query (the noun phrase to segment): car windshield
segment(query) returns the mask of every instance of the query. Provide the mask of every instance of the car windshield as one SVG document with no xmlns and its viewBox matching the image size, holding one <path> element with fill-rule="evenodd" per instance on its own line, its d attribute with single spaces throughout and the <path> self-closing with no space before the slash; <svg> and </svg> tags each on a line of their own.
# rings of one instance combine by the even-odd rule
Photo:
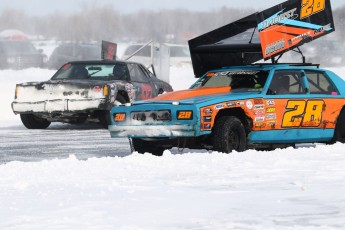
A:
<svg viewBox="0 0 345 230">
<path fill-rule="evenodd" d="M 236 70 L 234 71 L 212 72 L 207 73 L 204 77 L 198 80 L 192 87 L 193 88 L 219 87 L 226 86 L 231 86 L 231 92 L 261 92 L 266 82 L 268 75 L 269 71 L 253 70 Z"/>
<path fill-rule="evenodd" d="M 61 67 L 57 72 L 52 78 L 52 80 L 76 79 L 91 80 L 128 80 L 129 76 L 127 66 L 125 63 L 118 62 L 120 63 L 103 64 L 95 63 L 96 64 L 88 63 L 87 64 L 81 63 L 68 63 Z"/>
<path fill-rule="evenodd" d="M 36 53 L 38 52 L 36 48 L 29 42 L 12 41 L 10 42 L 6 42 L 3 47 L 4 52 L 10 54 L 30 53 Z"/>
</svg>

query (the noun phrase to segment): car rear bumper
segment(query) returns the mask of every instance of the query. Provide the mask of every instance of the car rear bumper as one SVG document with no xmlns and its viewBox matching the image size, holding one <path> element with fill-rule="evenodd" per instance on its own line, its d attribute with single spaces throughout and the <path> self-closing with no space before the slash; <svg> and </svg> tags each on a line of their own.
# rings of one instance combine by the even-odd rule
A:
<svg viewBox="0 0 345 230">
<path fill-rule="evenodd" d="M 45 113 L 62 112 L 81 111 L 101 109 L 106 109 L 106 99 L 87 99 L 79 100 L 81 99 L 76 100 L 68 99 L 62 100 L 58 100 L 41 101 L 33 102 L 18 102 L 16 101 L 12 102 L 12 109 L 15 114 L 22 113 L 28 113 L 32 112 L 37 113 Z"/>
</svg>

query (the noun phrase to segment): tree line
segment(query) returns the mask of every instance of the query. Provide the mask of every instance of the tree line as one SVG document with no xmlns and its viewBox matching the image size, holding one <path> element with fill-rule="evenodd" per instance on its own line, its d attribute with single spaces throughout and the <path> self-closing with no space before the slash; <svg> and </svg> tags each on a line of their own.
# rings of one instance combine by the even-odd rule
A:
<svg viewBox="0 0 345 230">
<path fill-rule="evenodd" d="M 224 7 L 216 10 L 211 10 L 207 12 L 199 12 L 180 9 L 155 11 L 144 10 L 128 14 L 124 14 L 109 6 L 101 6 L 95 7 L 86 5 L 74 14 L 66 14 L 59 12 L 43 16 L 31 16 L 22 11 L 18 10 L 10 9 L 0 12 L 0 31 L 7 29 L 18 29 L 27 34 L 34 35 L 39 35 L 47 39 L 54 39 L 64 41 L 86 42 L 106 40 L 115 42 L 128 41 L 132 41 L 143 42 L 151 40 L 162 42 L 184 43 L 191 38 L 222 26 L 255 12 L 253 9 L 241 9 Z M 341 29 L 345 27 L 345 7 L 335 9 L 333 13 L 336 27 L 336 36 L 344 40 L 345 30 Z"/>
</svg>

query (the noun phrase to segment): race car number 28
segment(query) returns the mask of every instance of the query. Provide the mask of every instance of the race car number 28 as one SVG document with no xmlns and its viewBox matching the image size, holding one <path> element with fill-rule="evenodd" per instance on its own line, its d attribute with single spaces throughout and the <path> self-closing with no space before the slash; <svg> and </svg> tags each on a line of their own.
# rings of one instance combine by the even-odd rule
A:
<svg viewBox="0 0 345 230">
<path fill-rule="evenodd" d="M 301 16 L 299 17 L 302 19 L 311 16 L 311 15 L 319 12 L 324 10 L 325 8 L 325 0 L 302 0 Z"/>
<path fill-rule="evenodd" d="M 301 100 L 294 101 L 288 101 L 286 107 L 286 111 L 283 116 L 282 127 L 317 127 L 321 124 L 324 105 L 324 101 L 320 100 L 311 100 L 307 101 Z"/>
</svg>

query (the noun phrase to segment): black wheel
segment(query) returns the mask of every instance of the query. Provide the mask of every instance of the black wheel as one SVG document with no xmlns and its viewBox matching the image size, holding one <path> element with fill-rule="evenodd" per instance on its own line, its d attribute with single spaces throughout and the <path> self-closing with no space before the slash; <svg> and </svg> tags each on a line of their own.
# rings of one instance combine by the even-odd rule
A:
<svg viewBox="0 0 345 230">
<path fill-rule="evenodd" d="M 99 119 L 101 124 L 104 129 L 108 129 L 108 127 L 111 123 L 110 111 L 108 110 L 101 110 L 99 114 Z M 126 101 L 124 97 L 122 95 L 118 94 L 116 98 L 116 100 L 115 104 L 122 104 L 126 103 Z"/>
<path fill-rule="evenodd" d="M 151 153 L 153 155 L 158 156 L 162 156 L 164 151 L 164 148 L 160 146 L 159 145 L 156 141 L 149 141 L 143 140 L 139 138 L 132 138 L 131 140 L 133 149 L 139 153 L 143 154 L 147 152 L 147 153 Z"/>
<path fill-rule="evenodd" d="M 345 143 L 345 109 L 343 109 L 340 114 L 337 120 L 336 127 L 335 126 L 334 136 L 330 143 L 331 144 L 333 144 L 337 142 Z"/>
<path fill-rule="evenodd" d="M 24 126 L 29 129 L 45 129 L 52 123 L 46 119 L 38 117 L 33 114 L 20 114 L 21 120 Z"/>
<path fill-rule="evenodd" d="M 246 134 L 245 129 L 241 121 L 237 117 L 231 116 L 225 116 L 218 119 L 215 124 L 213 131 L 213 136 L 214 150 L 220 152 L 229 153 L 234 150 L 239 152 L 246 151 Z"/>
</svg>

